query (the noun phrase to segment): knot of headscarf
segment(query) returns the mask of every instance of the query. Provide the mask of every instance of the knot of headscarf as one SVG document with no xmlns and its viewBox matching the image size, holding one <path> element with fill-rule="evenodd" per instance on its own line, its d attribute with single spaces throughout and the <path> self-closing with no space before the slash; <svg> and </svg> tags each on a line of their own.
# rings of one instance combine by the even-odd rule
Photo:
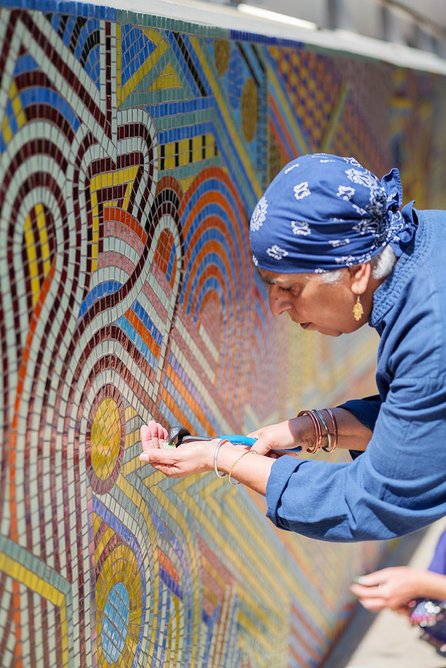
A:
<svg viewBox="0 0 446 668">
<path fill-rule="evenodd" d="M 320 153 L 301 156 L 282 169 L 269 186 L 253 212 L 250 224 L 250 240 L 254 264 L 260 268 L 286 273 L 311 272 L 319 273 L 367 262 L 388 244 L 399 258 L 413 237 L 417 227 L 410 217 L 401 214 L 402 190 L 399 172 L 395 168 L 380 180 L 352 158 Z"/>
</svg>

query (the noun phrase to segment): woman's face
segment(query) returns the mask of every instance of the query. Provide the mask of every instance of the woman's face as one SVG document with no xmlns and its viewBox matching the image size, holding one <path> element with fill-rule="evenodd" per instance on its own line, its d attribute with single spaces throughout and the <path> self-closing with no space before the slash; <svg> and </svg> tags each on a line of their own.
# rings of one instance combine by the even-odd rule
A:
<svg viewBox="0 0 446 668">
<path fill-rule="evenodd" d="M 356 275 L 348 269 L 343 269 L 339 280 L 333 283 L 326 283 L 320 275 L 298 273 L 294 274 L 283 274 L 265 270 L 259 270 L 260 277 L 268 286 L 270 308 L 274 316 L 286 312 L 293 322 L 300 325 L 303 329 L 314 330 L 326 335 L 335 336 L 345 333 L 353 332 L 367 322 L 372 304 L 372 295 L 367 291 L 361 294 L 361 300 L 364 310 L 364 314 L 359 322 L 353 318 L 353 308 L 357 295 L 351 290 Z"/>
</svg>

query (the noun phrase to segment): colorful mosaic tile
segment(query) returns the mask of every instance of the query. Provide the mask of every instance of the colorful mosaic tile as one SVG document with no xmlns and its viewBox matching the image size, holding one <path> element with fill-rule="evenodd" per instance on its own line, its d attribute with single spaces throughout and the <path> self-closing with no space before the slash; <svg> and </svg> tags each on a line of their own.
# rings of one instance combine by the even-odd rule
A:
<svg viewBox="0 0 446 668">
<path fill-rule="evenodd" d="M 355 155 L 378 173 L 398 164 L 407 187 L 406 199 L 417 197 L 420 205 L 445 206 L 444 162 L 446 147 L 438 128 L 444 117 L 444 81 L 440 77 L 287 42 L 80 3 L 25 0 L 4 2 L 0 11 L 0 376 L 0 654 L 3 666 L 144 666 L 213 667 L 319 666 L 350 609 L 348 586 L 352 576 L 375 564 L 381 546 L 331 546 L 276 531 L 264 517 L 264 502 L 241 488 L 234 489 L 212 475 L 170 481 L 140 461 L 139 426 L 153 417 L 166 424 L 182 423 L 196 433 L 245 432 L 307 406 L 330 404 L 358 384 L 372 364 L 375 340 L 369 331 L 347 340 L 306 336 L 270 319 L 264 289 L 254 276 L 249 257 L 247 220 L 265 185 L 288 159 L 304 151 L 323 150 Z"/>
</svg>

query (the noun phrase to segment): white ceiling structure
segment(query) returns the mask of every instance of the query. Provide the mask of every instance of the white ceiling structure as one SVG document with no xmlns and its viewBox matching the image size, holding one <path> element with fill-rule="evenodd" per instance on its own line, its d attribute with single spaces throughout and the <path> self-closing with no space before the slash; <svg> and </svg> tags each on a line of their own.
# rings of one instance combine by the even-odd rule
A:
<svg viewBox="0 0 446 668">
<path fill-rule="evenodd" d="M 377 59 L 404 67 L 439 73 L 446 76 L 446 0 L 242 0 L 164 0 L 88 0 L 93 4 L 109 6 L 142 13 L 146 13 L 209 26 L 304 42 L 326 49 L 349 52 Z"/>
<path fill-rule="evenodd" d="M 283 14 L 313 23 L 319 29 L 349 32 L 388 42 L 404 45 L 436 54 L 436 55 L 446 59 L 446 0 L 243 0 L 250 6 Z M 240 4 L 239 0 L 207 0 L 214 4 L 236 7 Z"/>
</svg>

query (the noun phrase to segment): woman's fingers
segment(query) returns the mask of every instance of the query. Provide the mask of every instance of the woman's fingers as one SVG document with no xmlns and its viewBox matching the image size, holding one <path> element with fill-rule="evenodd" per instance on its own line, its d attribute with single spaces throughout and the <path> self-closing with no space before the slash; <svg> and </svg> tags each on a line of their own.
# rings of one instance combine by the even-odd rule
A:
<svg viewBox="0 0 446 668">
<path fill-rule="evenodd" d="M 147 425 L 143 425 L 141 428 L 141 442 L 143 450 L 150 448 L 163 448 L 163 442 L 168 438 L 168 432 L 162 425 L 153 420 L 150 420 Z"/>
<path fill-rule="evenodd" d="M 143 451 L 140 455 L 140 460 L 145 463 L 149 463 L 155 468 L 167 476 L 172 477 L 179 477 L 183 475 L 187 472 L 179 454 L 175 449 L 169 449 L 164 447 L 164 443 L 168 437 L 168 431 L 160 424 L 154 420 L 150 420 L 146 425 L 142 425 L 140 432 L 142 449 Z"/>
<path fill-rule="evenodd" d="M 258 454 L 265 455 L 269 453 L 271 449 L 271 447 L 269 443 L 260 437 L 252 447 L 251 449 L 256 451 Z"/>
<path fill-rule="evenodd" d="M 280 423 L 270 425 L 254 431 L 249 434 L 249 436 L 257 439 L 255 446 L 255 450 L 261 454 L 266 455 L 272 450 L 284 450 L 296 448 L 297 443 L 295 438 L 291 431 L 289 421 L 285 421 Z"/>
<path fill-rule="evenodd" d="M 160 424 L 153 420 L 151 420 L 148 424 L 151 432 L 153 441 L 159 444 L 154 447 L 162 447 L 162 443 L 159 441 L 164 441 L 168 438 L 168 433 L 166 429 Z"/>
<path fill-rule="evenodd" d="M 145 450 L 140 456 L 140 461 L 151 464 L 155 468 L 160 471 L 165 475 L 171 477 L 178 477 L 185 473 L 181 470 L 181 464 L 178 460 L 178 456 L 176 452 L 168 449 L 152 447 Z"/>
<path fill-rule="evenodd" d="M 211 469 L 209 449 L 209 445 L 197 440 L 196 444 L 190 442 L 186 445 L 182 445 L 174 449 L 159 447 L 147 446 L 140 455 L 140 460 L 151 465 L 161 471 L 166 475 L 172 477 L 179 477 L 193 473 L 204 472 Z"/>
<path fill-rule="evenodd" d="M 174 451 L 161 448 L 154 448 L 152 447 L 143 452 L 140 456 L 140 460 L 144 462 L 148 462 L 155 466 L 160 464 L 170 466 L 177 463 L 178 458 Z"/>
<path fill-rule="evenodd" d="M 247 434 L 247 436 L 252 438 L 256 438 L 256 439 L 260 437 L 261 435 L 262 430 L 258 430 L 251 432 Z"/>
<path fill-rule="evenodd" d="M 143 425 L 141 428 L 140 432 L 141 440 L 141 444 L 144 451 L 147 447 L 152 447 L 152 436 L 149 425 Z"/>
</svg>

